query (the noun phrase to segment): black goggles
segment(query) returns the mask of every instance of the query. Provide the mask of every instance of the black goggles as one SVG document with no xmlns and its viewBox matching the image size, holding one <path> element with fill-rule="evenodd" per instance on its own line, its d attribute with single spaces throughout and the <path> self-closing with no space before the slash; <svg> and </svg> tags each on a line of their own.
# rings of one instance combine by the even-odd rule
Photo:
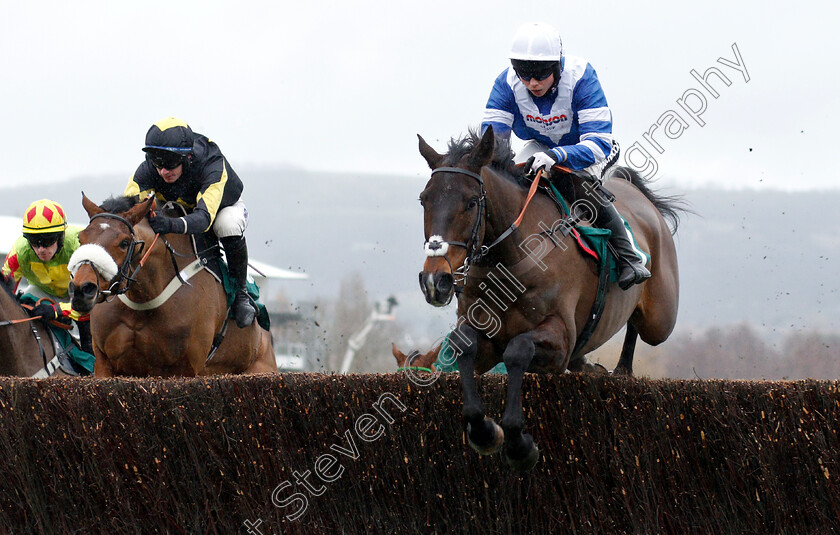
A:
<svg viewBox="0 0 840 535">
<path fill-rule="evenodd" d="M 57 242 L 60 237 L 53 234 L 45 234 L 41 235 L 28 235 L 27 239 L 30 245 L 34 248 L 46 248 L 50 247 Z"/>
<path fill-rule="evenodd" d="M 529 82 L 532 78 L 538 81 L 543 81 L 550 77 L 555 72 L 552 70 L 535 73 L 526 73 L 515 69 L 516 74 L 521 80 L 525 82 Z"/>
<path fill-rule="evenodd" d="M 183 163 L 184 157 L 178 154 L 164 151 L 165 152 L 150 153 L 152 152 L 147 153 L 149 159 L 153 166 L 158 169 L 162 169 L 171 170 L 176 168 Z"/>
</svg>

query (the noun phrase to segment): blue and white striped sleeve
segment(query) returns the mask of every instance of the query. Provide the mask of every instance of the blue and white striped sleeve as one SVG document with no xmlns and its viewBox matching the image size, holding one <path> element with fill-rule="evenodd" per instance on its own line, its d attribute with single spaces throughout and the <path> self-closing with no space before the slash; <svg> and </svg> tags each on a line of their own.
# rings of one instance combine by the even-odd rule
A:
<svg viewBox="0 0 840 535">
<path fill-rule="evenodd" d="M 487 102 L 481 126 L 482 133 L 486 130 L 488 126 L 492 126 L 495 135 L 500 136 L 509 137 L 514 120 L 514 109 L 516 105 L 513 91 L 507 82 L 507 68 L 496 79 Z"/>
<path fill-rule="evenodd" d="M 580 140 L 577 144 L 563 147 L 558 147 L 554 150 L 562 157 L 565 164 L 574 169 L 583 169 L 606 159 L 610 152 L 613 138 L 612 133 L 612 116 L 599 80 L 595 71 L 590 64 L 587 64 L 585 72 L 574 88 L 572 100 L 572 108 L 578 119 Z"/>
</svg>

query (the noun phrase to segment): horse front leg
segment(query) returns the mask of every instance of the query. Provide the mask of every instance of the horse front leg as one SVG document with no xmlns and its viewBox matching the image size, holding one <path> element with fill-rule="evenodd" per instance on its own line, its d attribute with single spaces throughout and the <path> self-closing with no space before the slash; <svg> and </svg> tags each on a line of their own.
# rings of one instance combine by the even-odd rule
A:
<svg viewBox="0 0 840 535">
<path fill-rule="evenodd" d="M 462 411 L 463 418 L 470 445 L 474 450 L 483 455 L 492 454 L 500 448 L 504 440 L 503 429 L 491 419 L 485 416 L 484 408 L 477 390 L 475 378 L 475 360 L 478 353 L 478 334 L 476 330 L 465 324 L 460 324 L 449 338 L 450 344 L 456 352 L 456 360 L 461 378 L 464 404 Z"/>
<path fill-rule="evenodd" d="M 508 375 L 508 384 L 504 415 L 501 422 L 505 438 L 504 450 L 506 462 L 516 471 L 529 471 L 535 465 L 539 458 L 539 451 L 530 435 L 522 432 L 524 427 L 524 418 L 522 406 L 522 383 L 525 372 L 531 363 L 535 353 L 535 344 L 532 332 L 527 332 L 519 335 L 510 340 L 503 354 L 504 360 Z"/>
</svg>

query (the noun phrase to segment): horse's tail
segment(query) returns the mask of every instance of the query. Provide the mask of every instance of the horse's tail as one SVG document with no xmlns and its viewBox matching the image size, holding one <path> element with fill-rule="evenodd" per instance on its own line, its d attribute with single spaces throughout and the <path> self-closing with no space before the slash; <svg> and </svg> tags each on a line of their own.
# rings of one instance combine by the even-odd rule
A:
<svg viewBox="0 0 840 535">
<path fill-rule="evenodd" d="M 655 193 L 648 186 L 648 181 L 631 168 L 623 167 L 615 167 L 612 171 L 611 176 L 615 178 L 620 178 L 628 181 L 638 188 L 668 222 L 672 235 L 676 233 L 680 222 L 680 213 L 693 213 L 688 204 L 681 195 L 676 195 L 668 196 Z"/>
</svg>

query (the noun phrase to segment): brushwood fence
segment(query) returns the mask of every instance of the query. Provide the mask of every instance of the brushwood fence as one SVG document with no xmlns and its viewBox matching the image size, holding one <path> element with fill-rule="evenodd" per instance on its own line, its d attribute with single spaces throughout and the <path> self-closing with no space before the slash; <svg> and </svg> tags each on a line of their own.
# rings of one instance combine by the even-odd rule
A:
<svg viewBox="0 0 840 535">
<path fill-rule="evenodd" d="M 528 428 L 541 450 L 541 460 L 530 474 L 510 473 L 499 454 L 481 458 L 466 445 L 460 421 L 461 396 L 458 375 L 445 374 L 431 386 L 417 387 L 401 375 L 348 375 L 286 374 L 278 376 L 230 377 L 172 380 L 0 379 L 0 533 L 248 533 L 252 535 L 290 533 L 832 533 L 840 523 L 840 460 L 837 435 L 840 412 L 839 382 L 664 381 L 571 375 L 526 377 L 523 394 Z M 489 416 L 500 415 L 507 377 L 486 376 L 479 379 Z"/>
</svg>

